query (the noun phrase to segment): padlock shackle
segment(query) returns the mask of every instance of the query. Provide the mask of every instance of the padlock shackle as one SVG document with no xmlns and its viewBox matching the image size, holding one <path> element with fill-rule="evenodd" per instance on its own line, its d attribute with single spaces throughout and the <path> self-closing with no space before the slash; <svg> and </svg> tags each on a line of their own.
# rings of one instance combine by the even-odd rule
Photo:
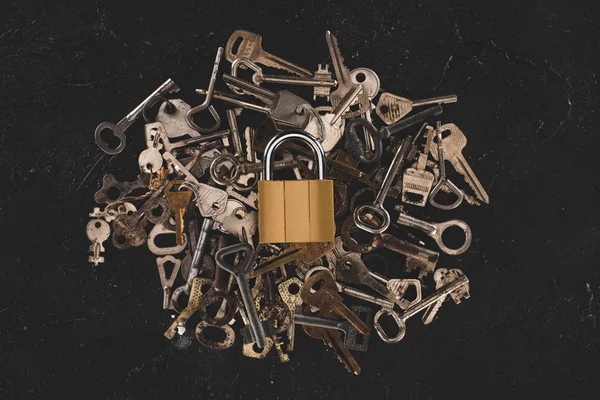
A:
<svg viewBox="0 0 600 400">
<path fill-rule="evenodd" d="M 321 144 L 311 135 L 301 130 L 287 130 L 279 133 L 272 138 L 265 147 L 263 158 L 263 180 L 268 181 L 273 180 L 273 170 L 272 165 L 274 156 L 279 146 L 285 141 L 292 139 L 298 139 L 303 141 L 311 147 L 315 160 L 315 175 L 318 180 L 325 180 L 326 160 L 324 149 Z"/>
</svg>

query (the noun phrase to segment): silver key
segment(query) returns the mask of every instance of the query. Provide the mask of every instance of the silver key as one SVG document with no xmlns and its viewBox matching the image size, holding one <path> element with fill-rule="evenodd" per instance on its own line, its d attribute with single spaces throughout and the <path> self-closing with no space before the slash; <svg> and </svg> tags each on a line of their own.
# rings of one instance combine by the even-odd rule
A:
<svg viewBox="0 0 600 400">
<path fill-rule="evenodd" d="M 443 96 L 414 101 L 388 93 L 382 93 L 380 97 L 376 108 L 376 112 L 383 122 L 389 125 L 393 124 L 409 113 L 415 106 L 419 106 L 435 104 L 444 104 L 457 102 L 457 96 L 453 95 Z"/>
<path fill-rule="evenodd" d="M 172 79 L 168 79 L 151 94 L 147 98 L 116 124 L 109 122 L 104 122 L 98 125 L 95 131 L 95 140 L 99 148 L 106 153 L 112 155 L 119 154 L 125 148 L 126 140 L 124 133 L 141 114 L 145 107 L 150 107 L 156 103 L 161 96 L 181 90 Z M 119 144 L 113 147 L 102 137 L 108 134 L 110 134 L 118 140 Z"/>
<path fill-rule="evenodd" d="M 422 318 L 424 324 L 426 325 L 432 322 L 436 316 L 443 303 L 450 297 L 456 304 L 460 304 L 461 300 L 470 298 L 469 287 L 468 283 L 461 286 L 444 297 L 432 306 L 427 309 Z M 439 268 L 434 274 L 434 280 L 436 284 L 436 289 L 439 289 L 465 275 L 460 269 L 451 269 Z"/>
<path fill-rule="evenodd" d="M 396 206 L 395 209 L 400 212 L 396 223 L 417 229 L 425 233 L 432 238 L 438 244 L 439 248 L 447 254 L 454 255 L 459 255 L 465 252 L 470 246 L 472 239 L 472 234 L 469 226 L 463 220 L 454 219 L 438 223 L 423 221 L 409 215 L 404 211 L 402 206 Z M 448 228 L 454 226 L 459 228 L 464 232 L 465 240 L 463 244 L 458 249 L 453 249 L 446 246 L 443 241 L 443 232 Z"/>
<path fill-rule="evenodd" d="M 467 161 L 463 156 L 462 151 L 467 143 L 466 135 L 454 124 L 444 124 L 439 128 L 440 134 L 445 131 L 450 131 L 450 134 L 442 140 L 443 152 L 446 160 L 450 162 L 458 173 L 461 174 L 474 192 L 478 199 L 489 205 L 489 196 L 476 176 Z M 437 161 L 439 152 L 434 146 L 431 150 L 433 156 Z M 441 164 L 440 169 L 441 172 Z"/>
<path fill-rule="evenodd" d="M 319 64 L 317 69 L 314 73 L 314 78 L 322 80 L 332 80 L 332 75 L 326 63 L 324 67 L 320 64 Z M 313 90 L 313 102 L 318 97 L 326 97 L 327 101 L 329 101 L 330 95 L 331 87 L 327 87 L 315 86 Z M 337 86 L 337 81 L 335 81 L 335 82 Z"/>
<path fill-rule="evenodd" d="M 214 227 L 224 233 L 230 234 L 238 238 L 241 242 L 248 243 L 254 246 L 253 237 L 256 232 L 258 213 L 253 211 L 247 211 L 243 204 L 239 201 L 234 199 L 228 199 L 225 211 L 221 214 L 214 217 L 215 226 Z"/>
<path fill-rule="evenodd" d="M 339 48 L 337 40 L 334 35 L 332 35 L 330 31 L 326 31 L 326 39 L 334 70 L 338 85 L 337 89 L 330 94 L 330 98 L 331 104 L 335 107 L 339 104 L 347 93 L 355 89 L 358 85 L 352 82 L 348 68 L 344 65 L 344 61 Z"/>
<path fill-rule="evenodd" d="M 363 89 L 370 100 L 371 100 L 379 93 L 380 87 L 380 80 L 377 74 L 372 70 L 368 68 L 356 68 L 350 72 L 350 78 L 353 83 L 362 85 Z"/>
<path fill-rule="evenodd" d="M 446 177 L 445 168 L 445 153 L 442 138 L 441 124 L 438 120 L 436 126 L 437 147 L 437 151 L 439 170 L 439 175 L 437 184 L 433 188 L 430 193 L 429 201 L 434 207 L 445 210 L 450 210 L 459 206 L 465 197 L 463 192 L 451 181 Z M 436 201 L 436 196 L 440 189 L 446 189 L 446 192 L 453 193 L 457 196 L 454 202 L 450 204 L 441 204 Z"/>
<path fill-rule="evenodd" d="M 200 132 L 209 133 L 216 131 L 219 127 L 221 123 L 220 118 L 214 107 L 210 103 L 213 97 L 214 87 L 216 82 L 220 60 L 223 53 L 223 48 L 219 46 L 216 56 L 207 91 L 200 90 L 196 90 L 197 93 L 206 96 L 202 104 L 191 109 L 186 114 L 186 121 L 190 127 Z M 208 109 L 214 121 L 213 126 L 206 128 L 199 127 L 193 120 L 193 115 L 206 109 Z"/>
<path fill-rule="evenodd" d="M 426 142 L 422 151 L 419 155 L 416 164 L 409 168 L 405 169 L 402 181 L 402 202 L 422 207 L 425 207 L 435 179 L 434 173 L 426 170 L 427 160 L 431 144 L 433 140 L 433 127 L 427 126 L 425 136 Z"/>
<path fill-rule="evenodd" d="M 96 267 L 100 263 L 104 263 L 104 257 L 100 255 L 106 250 L 104 249 L 103 242 L 107 240 L 110 235 L 110 227 L 107 222 L 98 218 L 96 218 L 89 221 L 86 227 L 86 233 L 88 238 L 92 243 L 89 248 L 89 250 L 92 254 L 88 258 L 88 262 L 93 263 Z"/>
<path fill-rule="evenodd" d="M 369 271 L 372 277 L 385 284 L 389 291 L 389 295 L 400 308 L 406 309 L 422 300 L 421 283 L 419 279 L 388 279 L 374 272 Z M 415 299 L 411 300 L 405 299 L 406 292 L 410 286 L 414 287 L 416 291 Z"/>
<path fill-rule="evenodd" d="M 172 292 L 172 288 L 175 280 L 179 271 L 181 264 L 181 260 L 177 259 L 171 255 L 163 257 L 158 257 L 156 261 L 163 291 L 163 309 L 174 309 L 171 302 Z M 173 264 L 173 268 L 171 274 L 167 279 L 166 273 L 165 266 L 168 262 Z"/>
<path fill-rule="evenodd" d="M 165 132 L 169 138 L 177 138 L 183 136 L 197 137 L 201 136 L 199 132 L 188 125 L 186 117 L 187 113 L 193 108 L 187 103 L 180 99 L 170 99 L 169 102 L 164 102 L 159 109 L 155 121 L 163 124 Z"/>
</svg>

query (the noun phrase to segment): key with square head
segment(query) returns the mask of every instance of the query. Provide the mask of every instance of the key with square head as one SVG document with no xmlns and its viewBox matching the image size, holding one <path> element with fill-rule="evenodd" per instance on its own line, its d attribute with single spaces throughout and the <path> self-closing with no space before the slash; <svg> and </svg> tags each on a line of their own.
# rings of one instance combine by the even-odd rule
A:
<svg viewBox="0 0 600 400">
<path fill-rule="evenodd" d="M 374 272 L 369 271 L 372 277 L 384 284 L 385 284 L 389 291 L 389 295 L 400 308 L 406 309 L 420 301 L 422 297 L 421 283 L 419 279 L 388 279 Z M 411 300 L 406 299 L 405 296 L 408 288 L 412 286 L 415 288 L 416 292 L 415 298 Z"/>
<path fill-rule="evenodd" d="M 453 95 L 443 96 L 414 101 L 398 96 L 393 95 L 389 93 L 382 93 L 380 97 L 376 108 L 376 112 L 383 122 L 389 125 L 393 124 L 412 111 L 413 107 L 427 105 L 438 104 L 444 104 L 457 102 L 457 96 Z"/>
<path fill-rule="evenodd" d="M 160 86 L 141 103 L 116 124 L 109 122 L 104 122 L 98 125 L 95 131 L 95 140 L 99 148 L 106 153 L 110 155 L 116 155 L 124 150 L 126 143 L 126 139 L 124 133 L 141 114 L 144 108 L 150 107 L 157 103 L 160 97 L 164 96 L 170 93 L 177 92 L 181 89 L 172 79 L 168 79 Z M 112 136 L 118 141 L 118 145 L 112 146 L 111 140 L 104 135 Z"/>
<path fill-rule="evenodd" d="M 225 56 L 228 61 L 232 62 L 240 58 L 245 58 L 255 63 L 287 71 L 296 75 L 308 77 L 312 76 L 310 71 L 281 58 L 273 55 L 262 49 L 262 36 L 245 30 L 236 30 L 231 36 L 228 41 L 225 48 Z M 241 37 L 238 49 L 234 49 L 234 46 Z"/>
<path fill-rule="evenodd" d="M 279 254 L 274 256 L 269 257 L 261 262 L 252 273 L 250 276 L 252 278 L 273 270 L 293 261 L 301 261 L 307 264 L 315 262 L 328 253 L 334 246 L 334 242 L 318 242 L 314 243 L 290 243 L 290 246 Z"/>
<path fill-rule="evenodd" d="M 445 159 L 450 162 L 458 173 L 463 176 L 465 180 L 474 192 L 478 199 L 489 205 L 489 196 L 476 176 L 462 153 L 467 144 L 467 139 L 463 132 L 454 124 L 445 124 L 440 127 L 440 132 L 449 131 L 450 133 L 448 136 L 442 139 L 443 150 Z M 432 146 L 430 150 L 433 157 L 437 160 L 439 159 L 439 153 L 436 147 Z"/>
<path fill-rule="evenodd" d="M 314 307 L 331 311 L 348 321 L 352 325 L 361 333 L 368 333 L 371 329 L 359 318 L 343 303 L 342 299 L 338 294 L 337 286 L 335 281 L 331 275 L 325 272 L 318 272 L 306 280 L 300 292 L 302 300 L 307 304 Z M 322 285 L 316 289 L 315 287 L 318 284 Z"/>
<path fill-rule="evenodd" d="M 175 213 L 176 233 L 176 243 L 181 246 L 185 242 L 184 235 L 184 217 L 187 210 L 187 207 L 191 199 L 193 192 L 190 190 L 177 190 L 179 191 L 172 190 L 175 185 L 180 185 L 185 181 L 181 180 L 173 180 L 166 186 L 164 193 L 172 209 Z"/>
</svg>

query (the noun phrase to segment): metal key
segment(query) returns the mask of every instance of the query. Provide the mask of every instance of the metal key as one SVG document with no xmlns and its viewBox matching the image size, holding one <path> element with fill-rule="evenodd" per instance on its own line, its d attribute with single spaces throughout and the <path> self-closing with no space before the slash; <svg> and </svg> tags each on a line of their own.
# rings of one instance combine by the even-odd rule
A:
<svg viewBox="0 0 600 400">
<path fill-rule="evenodd" d="M 459 255 L 465 252 L 470 246 L 472 239 L 472 234 L 469 226 L 463 220 L 454 219 L 438 223 L 423 221 L 409 215 L 404 211 L 402 205 L 398 205 L 394 208 L 400 212 L 397 221 L 398 224 L 418 229 L 430 236 L 438 244 L 439 248 L 447 254 L 454 255 Z M 452 249 L 446 246 L 443 241 L 443 232 L 448 228 L 454 226 L 459 228 L 464 232 L 465 240 L 463 244 L 458 249 Z"/>
<path fill-rule="evenodd" d="M 376 112 L 383 122 L 390 125 L 398 121 L 410 112 L 415 106 L 419 106 L 437 104 L 444 104 L 457 102 L 457 95 L 452 95 L 430 98 L 416 101 L 412 101 L 408 99 L 388 93 L 383 93 L 380 97 L 376 108 Z"/>
<path fill-rule="evenodd" d="M 207 91 L 197 90 L 196 93 L 205 95 L 205 100 L 198 106 L 191 108 L 186 114 L 186 121 L 190 127 L 200 132 L 207 133 L 216 131 L 220 126 L 221 120 L 216 110 L 210 103 L 212 99 L 215 85 L 217 77 L 220 60 L 223 53 L 223 48 L 219 46 L 216 56 Z M 208 108 L 208 109 L 214 121 L 213 127 L 205 128 L 199 127 L 193 120 L 193 115 Z"/>
<path fill-rule="evenodd" d="M 164 335 L 168 338 L 171 339 L 176 335 L 178 326 L 184 325 L 191 316 L 199 309 L 201 296 L 202 296 L 202 279 L 196 277 L 193 281 L 190 293 L 188 304 L 184 310 L 183 310 L 172 324 L 167 330 Z"/>
<path fill-rule="evenodd" d="M 156 259 L 159 275 L 161 281 L 161 285 L 163 289 L 163 309 L 173 309 L 171 300 L 172 296 L 172 288 L 175 280 L 179 271 L 181 264 L 181 260 L 177 259 L 173 255 L 169 255 L 164 257 L 159 257 Z M 166 275 L 165 265 L 168 261 L 173 264 L 173 268 L 171 273 L 168 279 Z"/>
<path fill-rule="evenodd" d="M 342 298 L 338 294 L 337 286 L 335 281 L 331 275 L 325 272 L 318 272 L 306 280 L 300 292 L 302 300 L 309 305 L 321 309 L 330 310 L 346 320 L 352 325 L 361 333 L 366 333 L 370 331 L 369 327 L 359 318 L 342 302 Z M 313 288 L 317 283 L 322 281 L 322 285 L 317 289 Z M 312 288 L 314 292 L 310 292 Z"/>
<path fill-rule="evenodd" d="M 239 243 L 219 250 L 214 257 L 218 266 L 231 273 L 235 276 L 246 312 L 247 312 L 254 340 L 259 348 L 265 347 L 266 343 L 266 334 L 264 328 L 260 320 L 255 306 L 252 297 L 249 285 L 250 273 L 254 263 L 254 249 L 249 244 L 243 243 Z M 225 260 L 225 256 L 237 253 L 242 251 L 243 255 L 241 261 L 236 265 L 231 265 Z"/>
<path fill-rule="evenodd" d="M 172 209 L 175 213 L 176 233 L 176 243 L 179 245 L 183 245 L 185 241 L 184 236 L 184 217 L 187 210 L 187 207 L 191 199 L 193 192 L 190 190 L 171 191 L 174 185 L 180 185 L 185 181 L 181 180 L 173 180 L 166 186 L 164 193 Z"/>
<path fill-rule="evenodd" d="M 326 39 L 334 70 L 338 85 L 337 89 L 330 94 L 330 100 L 333 107 L 336 107 L 347 94 L 349 92 L 360 86 L 352 82 L 349 70 L 344 64 L 344 60 L 340 51 L 337 40 L 334 35 L 332 35 L 330 31 L 326 31 Z"/>
<path fill-rule="evenodd" d="M 437 147 L 437 151 L 439 170 L 438 182 L 432 189 L 430 194 L 429 201 L 434 207 L 445 210 L 450 210 L 459 206 L 465 197 L 463 192 L 451 181 L 446 177 L 445 168 L 445 153 L 442 138 L 441 124 L 438 120 L 436 126 Z M 440 189 L 446 189 L 447 192 L 454 193 L 456 197 L 455 201 L 450 204 L 442 204 L 437 202 L 435 198 Z"/>
<path fill-rule="evenodd" d="M 86 233 L 88 238 L 92 243 L 89 248 L 89 250 L 92 254 L 88 256 L 88 262 L 93 263 L 96 267 L 100 263 L 104 263 L 104 257 L 100 255 L 106 250 L 104 249 L 103 242 L 107 240 L 110 235 L 110 227 L 108 223 L 101 219 L 97 218 L 89 221 L 86 227 Z"/>
<path fill-rule="evenodd" d="M 391 221 L 389 214 L 383 205 L 388 192 L 398 172 L 402 166 L 409 150 L 410 150 L 412 138 L 410 136 L 406 136 L 398 148 L 395 152 L 394 157 L 388 169 L 379 191 L 374 202 L 369 205 L 363 205 L 355 209 L 353 216 L 355 224 L 363 230 L 372 233 L 383 233 L 389 226 Z M 367 213 L 375 216 L 375 223 L 368 223 L 365 217 Z"/>
<path fill-rule="evenodd" d="M 253 62 L 263 65 L 287 71 L 296 75 L 309 77 L 313 75 L 307 70 L 288 61 L 269 53 L 262 49 L 262 36 L 245 30 L 236 30 L 231 36 L 228 41 L 225 48 L 225 56 L 228 61 L 232 62 L 240 58 L 246 58 Z M 242 39 L 236 51 L 234 53 L 234 46 L 240 38 Z"/>
<path fill-rule="evenodd" d="M 288 307 L 293 317 L 296 310 L 303 302 L 299 293 L 304 283 L 298 278 L 294 277 L 283 282 L 278 285 L 278 290 L 282 300 Z M 288 351 L 294 351 L 295 335 L 295 323 L 292 322 L 289 326 L 287 332 L 288 341 L 287 346 Z"/>
<path fill-rule="evenodd" d="M 469 185 L 479 200 L 489 204 L 489 196 L 476 176 L 467 161 L 463 156 L 462 151 L 467 143 L 466 135 L 454 124 L 444 124 L 439 128 L 440 134 L 445 131 L 451 131 L 447 137 L 442 139 L 443 153 L 446 160 L 450 162 L 458 173 L 463 176 L 465 180 Z M 437 148 L 433 147 L 431 149 L 432 156 L 437 160 L 439 159 L 439 152 Z M 441 172 L 441 164 L 440 169 Z"/>
<path fill-rule="evenodd" d="M 425 136 L 426 141 L 424 145 L 423 151 L 419 153 L 417 164 L 405 169 L 402 181 L 402 202 L 422 207 L 426 206 L 435 178 L 433 173 L 426 170 L 428 156 L 433 138 L 433 127 L 427 126 Z"/>
<path fill-rule="evenodd" d="M 279 254 L 274 256 L 269 257 L 261 262 L 251 274 L 251 278 L 255 277 L 278 268 L 288 263 L 295 261 L 301 261 L 307 264 L 315 262 L 325 255 L 334 248 L 334 242 L 319 242 L 317 243 L 290 243 L 290 246 Z"/>
<path fill-rule="evenodd" d="M 176 92 L 180 90 L 179 86 L 171 79 L 168 79 L 160 86 L 141 103 L 116 124 L 109 122 L 104 122 L 98 125 L 95 131 L 95 140 L 99 148 L 106 153 L 110 155 L 116 155 L 124 150 L 126 143 L 126 139 L 124 133 L 141 114 L 145 107 L 150 107 L 157 103 L 160 97 L 170 93 Z M 119 141 L 118 145 L 113 147 L 103 137 L 107 131 Z"/>
<path fill-rule="evenodd" d="M 424 324 L 427 325 L 433 321 L 442 305 L 449 297 L 457 304 L 461 303 L 462 299 L 467 299 L 470 297 L 469 288 L 469 283 L 461 286 L 444 297 L 432 306 L 427 309 L 422 318 Z M 434 275 L 434 280 L 436 284 L 436 289 L 439 289 L 465 275 L 460 269 L 451 269 L 439 268 Z"/>
<path fill-rule="evenodd" d="M 372 277 L 386 285 L 389 291 L 389 295 L 400 308 L 406 309 L 422 300 L 421 282 L 417 279 L 388 279 L 374 272 L 369 271 Z M 415 287 L 416 291 L 415 300 L 409 300 L 405 299 L 406 292 L 410 286 Z"/>
<path fill-rule="evenodd" d="M 318 87 L 331 88 L 337 86 L 337 81 L 333 79 L 326 79 L 315 76 L 316 77 L 302 77 L 290 76 L 276 75 L 262 74 L 262 72 L 253 74 L 252 81 L 257 85 L 264 83 L 282 84 L 303 86 Z"/>
<path fill-rule="evenodd" d="M 270 337 L 265 337 L 265 345 L 258 351 L 255 350 L 254 347 L 255 342 L 251 340 L 247 340 L 246 336 L 242 336 L 244 340 L 242 350 L 242 354 L 247 357 L 259 359 L 264 359 L 270 351 L 274 345 L 274 340 Z M 251 329 L 252 327 L 251 322 L 248 316 L 244 310 L 243 303 L 240 295 L 238 291 L 235 291 L 233 294 L 237 304 L 237 309 L 239 313 L 245 327 L 242 331 L 242 334 L 245 329 Z"/>
<path fill-rule="evenodd" d="M 401 120 L 389 126 L 385 126 L 380 129 L 381 137 L 385 139 L 400 132 L 401 132 L 410 127 L 424 122 L 428 119 L 439 115 L 443 113 L 443 109 L 441 105 L 437 105 L 426 109 Z"/>
</svg>

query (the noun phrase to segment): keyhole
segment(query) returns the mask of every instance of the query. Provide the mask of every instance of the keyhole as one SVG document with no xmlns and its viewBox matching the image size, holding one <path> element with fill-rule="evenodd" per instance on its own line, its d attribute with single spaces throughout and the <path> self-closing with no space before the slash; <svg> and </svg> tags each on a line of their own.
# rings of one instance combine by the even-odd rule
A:
<svg viewBox="0 0 600 400">
<path fill-rule="evenodd" d="M 106 144 L 110 149 L 114 149 L 118 148 L 121 143 L 121 139 L 117 137 L 114 133 L 113 129 L 107 128 L 103 128 L 100 134 L 100 137 Z"/>
</svg>

